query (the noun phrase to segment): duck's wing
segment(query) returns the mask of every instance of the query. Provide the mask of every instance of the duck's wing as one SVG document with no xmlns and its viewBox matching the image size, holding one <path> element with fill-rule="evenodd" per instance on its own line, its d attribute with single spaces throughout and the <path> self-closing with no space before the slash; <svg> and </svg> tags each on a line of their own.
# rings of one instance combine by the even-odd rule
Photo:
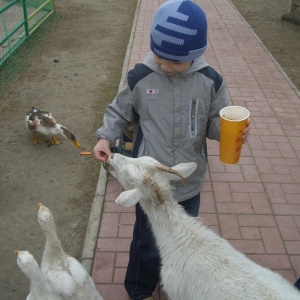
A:
<svg viewBox="0 0 300 300">
<path fill-rule="evenodd" d="M 50 112 L 38 110 L 36 109 L 31 109 L 27 114 L 25 119 L 27 127 L 32 131 L 35 131 L 40 132 L 44 134 L 47 134 L 47 130 L 48 131 L 57 126 L 56 120 L 55 120 Z"/>
<path fill-rule="evenodd" d="M 86 270 L 81 264 L 81 263 L 74 258 L 69 256 L 67 259 L 68 261 L 68 265 L 71 275 L 78 285 L 83 286 L 86 281 L 88 280 L 89 276 L 89 275 Z"/>
<path fill-rule="evenodd" d="M 86 270 L 81 264 L 79 261 L 72 257 L 68 257 L 69 270 L 73 278 L 76 282 L 79 288 L 77 288 L 77 294 L 80 298 L 81 299 L 85 299 L 94 300 L 103 300 L 102 296 L 99 293 L 96 289 L 95 285 L 92 279 Z M 86 298 L 83 297 L 85 296 Z"/>
<path fill-rule="evenodd" d="M 61 296 L 66 297 L 70 297 L 75 293 L 76 287 L 76 283 L 72 277 L 67 271 L 53 270 L 49 270 L 46 274 L 46 278 L 49 284 L 55 293 Z"/>
<path fill-rule="evenodd" d="M 43 111 L 39 111 L 39 112 L 33 114 L 32 117 L 34 119 L 39 121 L 40 125 L 46 128 L 54 128 L 56 125 L 56 120 L 55 120 L 50 112 Z"/>
</svg>

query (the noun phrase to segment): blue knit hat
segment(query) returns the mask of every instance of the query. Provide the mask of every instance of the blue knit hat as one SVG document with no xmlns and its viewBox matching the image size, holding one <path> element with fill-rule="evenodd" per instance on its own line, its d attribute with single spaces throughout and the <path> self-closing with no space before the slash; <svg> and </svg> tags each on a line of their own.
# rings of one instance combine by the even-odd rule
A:
<svg viewBox="0 0 300 300">
<path fill-rule="evenodd" d="M 192 61 L 203 54 L 207 46 L 207 23 L 205 14 L 201 8 L 190 0 L 169 0 L 160 6 L 155 14 L 152 22 L 150 47 L 152 52 L 165 59 L 183 62 Z"/>
</svg>

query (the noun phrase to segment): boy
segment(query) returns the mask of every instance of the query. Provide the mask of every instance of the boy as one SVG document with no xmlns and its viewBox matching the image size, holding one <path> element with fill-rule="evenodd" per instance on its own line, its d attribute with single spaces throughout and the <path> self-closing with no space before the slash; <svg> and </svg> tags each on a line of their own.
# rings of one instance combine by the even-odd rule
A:
<svg viewBox="0 0 300 300">
<path fill-rule="evenodd" d="M 134 142 L 133 157 L 148 155 L 153 157 L 163 164 L 170 166 L 183 162 L 197 161 L 198 168 L 187 180 L 187 185 L 183 186 L 179 183 L 173 183 L 174 189 L 174 199 L 178 201 L 190 215 L 197 217 L 200 204 L 200 191 L 203 185 L 207 165 L 206 138 L 219 140 L 220 136 L 219 121 L 220 123 L 219 111 L 228 104 L 225 82 L 221 76 L 212 68 L 208 65 L 202 56 L 207 46 L 207 23 L 205 14 L 200 7 L 191 1 L 185 0 L 169 0 L 160 6 L 153 19 L 151 30 L 150 43 L 151 52 L 146 55 L 142 64 L 137 64 L 134 69 L 129 72 L 127 78 L 127 87 L 117 95 L 113 102 L 107 106 L 104 118 L 104 125 L 96 131 L 99 140 L 94 149 L 94 154 L 97 159 L 104 162 L 110 153 L 110 149 L 131 123 L 136 124 Z M 125 288 L 132 299 L 152 299 L 152 294 L 159 280 L 159 255 L 147 217 L 138 204 L 136 208 L 136 219 L 130 251 L 130 256 L 125 281 Z M 246 142 L 250 127 L 249 123 L 243 134 L 243 142 Z"/>
</svg>

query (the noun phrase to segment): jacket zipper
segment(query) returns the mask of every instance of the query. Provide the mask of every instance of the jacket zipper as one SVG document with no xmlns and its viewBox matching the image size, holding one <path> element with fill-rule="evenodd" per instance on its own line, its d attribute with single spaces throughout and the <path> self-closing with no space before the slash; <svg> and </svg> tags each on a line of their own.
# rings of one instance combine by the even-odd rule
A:
<svg viewBox="0 0 300 300">
<path fill-rule="evenodd" d="M 191 137 L 195 137 L 197 132 L 197 125 L 196 127 L 197 122 L 196 118 L 197 110 L 197 100 L 199 99 L 192 99 L 191 105 L 190 118 L 190 131 Z"/>
</svg>

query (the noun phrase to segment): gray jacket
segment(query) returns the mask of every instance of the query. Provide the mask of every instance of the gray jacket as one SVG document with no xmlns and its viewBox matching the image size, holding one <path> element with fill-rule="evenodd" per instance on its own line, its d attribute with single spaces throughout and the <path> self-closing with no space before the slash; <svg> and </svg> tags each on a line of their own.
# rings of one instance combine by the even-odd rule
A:
<svg viewBox="0 0 300 300">
<path fill-rule="evenodd" d="M 187 185 L 183 186 L 181 182 L 174 182 L 174 198 L 180 202 L 195 196 L 199 193 L 203 185 L 207 166 L 206 147 L 206 138 L 218 140 L 220 135 L 219 122 L 219 111 L 228 104 L 225 82 L 221 76 L 212 68 L 206 62 L 202 56 L 195 60 L 191 66 L 186 72 L 169 77 L 164 74 L 154 61 L 152 51 L 146 55 L 142 64 L 137 64 L 134 69 L 129 72 L 127 78 L 127 87 L 117 95 L 113 102 L 107 106 L 102 127 L 98 129 L 96 134 L 98 138 L 105 138 L 109 140 L 112 146 L 127 128 L 130 123 L 138 123 L 143 133 L 137 156 L 149 155 L 168 166 L 172 166 L 184 162 L 197 162 L 198 168 L 187 180 Z"/>
</svg>

